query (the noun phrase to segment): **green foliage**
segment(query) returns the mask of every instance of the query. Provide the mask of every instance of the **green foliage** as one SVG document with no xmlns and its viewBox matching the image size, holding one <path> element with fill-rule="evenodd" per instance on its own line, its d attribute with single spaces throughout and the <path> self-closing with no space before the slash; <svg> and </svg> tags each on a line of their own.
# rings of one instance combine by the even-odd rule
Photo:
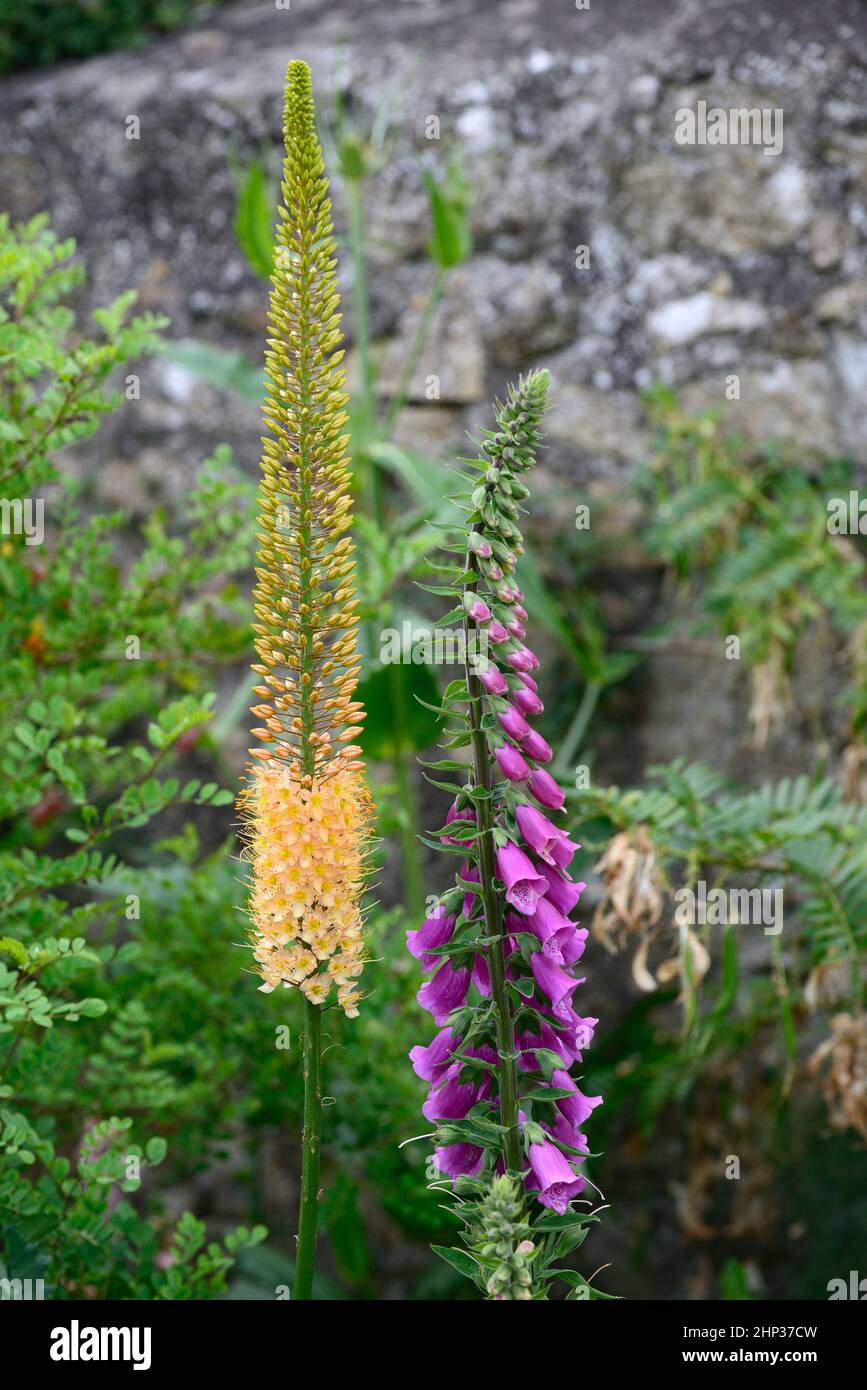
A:
<svg viewBox="0 0 867 1390">
<path fill-rule="evenodd" d="M 434 1246 L 434 1251 L 461 1274 L 471 1279 L 483 1295 L 498 1301 L 546 1300 L 554 1283 L 559 1280 L 567 1285 L 566 1301 L 604 1297 L 573 1271 L 559 1267 L 559 1262 L 579 1248 L 588 1234 L 589 1225 L 599 1219 L 595 1215 L 570 1213 L 564 1217 L 536 1210 L 532 1217 L 526 1211 L 524 1198 L 517 1181 L 506 1174 L 485 1181 L 461 1177 L 456 1184 L 457 1214 L 463 1226 L 461 1237 L 468 1249 Z"/>
<path fill-rule="evenodd" d="M 67 58 L 85 58 L 112 48 L 139 45 L 157 34 L 177 28 L 189 18 L 195 7 L 195 0 L 86 0 L 29 0 L 24 4 L 11 0 L 0 0 L 0 72 L 10 72 L 23 68 L 43 66 Z"/>
<path fill-rule="evenodd" d="M 236 212 L 234 230 L 239 244 L 254 272 L 264 278 L 270 278 L 274 265 L 273 238 L 277 212 L 277 201 L 269 185 L 265 169 L 260 161 L 252 160 L 245 171 L 239 174 Z"/>
<path fill-rule="evenodd" d="M 430 207 L 432 230 L 428 251 L 434 264 L 445 270 L 459 264 L 468 258 L 472 251 L 472 238 L 469 217 L 469 188 L 459 164 L 454 160 L 448 165 L 444 179 L 438 180 L 430 170 L 425 170 L 423 180 Z"/>
<path fill-rule="evenodd" d="M 5 523 L 0 552 L 0 635 L 4 688 L 0 725 L 0 904 L 4 921 L 0 960 L 0 1256 L 13 1277 L 34 1264 L 56 1297 L 182 1298 L 214 1296 L 223 1290 L 236 1248 L 262 1239 L 264 1230 L 240 1230 L 222 1245 L 206 1242 L 204 1227 L 190 1213 L 173 1227 L 161 1221 L 149 1191 L 152 1171 L 166 1157 L 166 1138 L 153 1132 L 196 1086 L 165 1067 L 182 1057 L 193 1075 L 200 1060 L 174 1040 L 166 1018 L 162 1042 L 154 1037 L 144 988 L 124 998 L 122 982 L 136 956 L 135 924 L 148 912 L 137 834 L 157 818 L 228 804 L 233 794 L 214 782 L 172 771 L 203 738 L 214 711 L 205 668 L 237 659 L 246 638 L 243 606 L 230 577 L 248 564 L 252 538 L 249 489 L 236 478 L 224 450 L 205 466 L 187 501 L 187 536 L 173 535 L 158 512 L 148 518 L 137 557 L 122 571 L 113 543 L 121 518 L 83 515 L 76 505 L 74 485 L 53 460 L 58 450 L 87 438 L 121 398 L 111 385 L 130 360 L 154 348 L 161 322 L 152 316 L 130 318 L 130 294 L 94 314 L 96 336 L 83 334 L 65 300 L 81 279 L 70 242 L 59 243 L 41 217 L 15 231 L 0 219 L 0 379 L 6 410 L 0 446 L 0 483 L 8 501 L 26 503 L 45 490 L 45 535 L 39 547 Z"/>
<path fill-rule="evenodd" d="M 722 430 L 718 411 L 686 419 L 671 392 L 660 389 L 648 397 L 649 411 L 657 430 L 653 453 L 642 483 L 654 509 L 646 539 L 649 552 L 662 558 L 691 596 L 699 596 L 697 627 L 740 638 L 740 656 L 749 667 L 771 666 L 780 680 L 796 664 L 808 634 L 818 632 L 836 639 L 852 677 L 853 732 L 860 737 L 867 723 L 867 561 L 862 551 L 848 539 L 828 532 L 830 499 L 847 498 L 852 481 L 850 464 L 834 459 L 808 469 L 793 452 L 770 444 L 758 448 Z"/>
<path fill-rule="evenodd" d="M 827 779 L 803 776 L 752 789 L 731 784 L 708 766 L 678 761 L 649 770 L 650 785 L 642 790 L 594 789 L 578 794 L 576 825 L 587 853 L 601 850 L 616 831 L 642 841 L 644 860 L 660 894 L 661 913 L 658 924 L 648 922 L 632 944 L 649 943 L 652 958 L 676 960 L 678 969 L 661 974 L 679 981 L 685 1029 L 658 1028 L 602 1041 L 601 1055 L 641 1053 L 647 1074 L 642 1088 L 609 1079 L 616 1092 L 613 1106 L 637 1103 L 644 1124 L 651 1127 L 664 1105 L 685 1100 L 693 1086 L 705 1081 L 710 1067 L 728 1067 L 761 1040 L 762 1054 L 774 1078 L 770 1089 L 778 1106 L 788 1101 L 799 1034 L 812 1024 L 806 998 L 833 973 L 834 990 L 827 1000 L 818 987 L 818 1002 L 825 1007 L 863 1006 L 863 964 L 867 947 L 867 806 L 844 801 L 838 786 Z M 780 890 L 784 909 L 779 936 L 755 922 L 683 925 L 675 917 L 675 892 L 706 882 L 708 896 L 717 889 Z M 700 941 L 718 970 L 696 969 L 690 938 Z M 672 999 L 667 988 L 650 997 L 646 1007 L 666 1010 Z M 755 962 L 757 951 L 765 958 L 763 970 L 745 968 L 743 958 Z"/>
<path fill-rule="evenodd" d="M 749 1290 L 748 1273 L 743 1264 L 735 1259 L 729 1259 L 722 1270 L 720 1278 L 720 1291 L 722 1299 L 739 1301 L 750 1300 L 754 1297 Z"/>
</svg>

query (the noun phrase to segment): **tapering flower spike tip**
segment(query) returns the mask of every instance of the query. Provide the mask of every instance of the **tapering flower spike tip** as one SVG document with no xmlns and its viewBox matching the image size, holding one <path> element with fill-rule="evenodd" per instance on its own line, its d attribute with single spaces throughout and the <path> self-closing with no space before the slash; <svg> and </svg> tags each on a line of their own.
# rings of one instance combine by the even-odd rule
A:
<svg viewBox="0 0 867 1390">
<path fill-rule="evenodd" d="M 259 514 L 257 583 L 254 591 L 257 698 L 250 779 L 239 800 L 252 876 L 250 907 L 254 956 L 266 992 L 280 985 L 299 987 L 311 1003 L 324 1004 L 336 988 L 338 1001 L 350 1016 L 357 1014 L 357 980 L 363 960 L 361 897 L 372 810 L 357 742 L 364 713 L 354 697 L 359 675 L 350 483 L 345 382 L 330 197 L 315 125 L 310 69 L 295 60 L 288 67 L 284 113 L 285 154 L 265 357 L 266 392 Z"/>
</svg>

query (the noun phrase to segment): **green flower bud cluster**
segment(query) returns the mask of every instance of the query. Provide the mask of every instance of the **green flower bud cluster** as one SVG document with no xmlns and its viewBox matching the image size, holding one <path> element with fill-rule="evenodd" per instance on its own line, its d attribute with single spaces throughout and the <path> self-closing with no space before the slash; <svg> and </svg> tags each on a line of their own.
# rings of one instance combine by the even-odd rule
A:
<svg viewBox="0 0 867 1390">
<path fill-rule="evenodd" d="M 470 1249 L 489 1274 L 486 1283 L 487 1296 L 496 1300 L 528 1300 L 533 1297 L 531 1265 L 537 1248 L 529 1238 L 530 1228 L 518 1182 L 507 1174 L 494 1178 L 487 1192 L 478 1204 Z"/>
<path fill-rule="evenodd" d="M 471 507 L 488 530 L 499 533 L 500 545 L 505 542 L 504 554 L 499 553 L 494 536 L 489 536 L 499 560 L 512 559 L 512 552 L 519 555 L 523 549 L 521 534 L 517 524 L 520 503 L 529 495 L 528 488 L 514 476 L 531 468 L 541 437 L 541 421 L 546 405 L 551 375 L 545 370 L 537 370 L 519 382 L 517 387 L 511 387 L 506 402 L 497 407 L 497 429 L 485 431 L 480 444 L 481 462 L 488 464 L 471 496 Z"/>
</svg>

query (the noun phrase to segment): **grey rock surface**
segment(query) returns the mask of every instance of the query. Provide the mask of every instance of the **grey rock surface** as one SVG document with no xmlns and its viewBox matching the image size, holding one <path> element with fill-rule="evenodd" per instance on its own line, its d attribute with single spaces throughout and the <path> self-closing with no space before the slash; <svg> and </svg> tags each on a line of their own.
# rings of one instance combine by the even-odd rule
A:
<svg viewBox="0 0 867 1390">
<path fill-rule="evenodd" d="M 867 418 L 866 117 L 867 16 L 859 0 L 831 0 L 820 8 L 800 0 L 620 0 L 583 9 L 536 0 L 376 0 L 359 7 L 342 0 L 300 1 L 287 10 L 259 3 L 206 10 L 198 28 L 137 51 L 17 76 L 0 87 L 0 183 L 13 218 L 50 207 L 58 232 L 76 236 L 89 273 L 84 310 L 134 285 L 144 306 L 170 314 L 173 336 L 198 338 L 259 357 L 267 296 L 235 243 L 232 160 L 279 159 L 282 79 L 290 56 L 310 60 L 325 130 L 337 91 L 362 124 L 386 113 L 386 154 L 365 211 L 371 258 L 372 329 L 382 353 L 382 391 L 394 388 L 431 276 L 423 174 L 458 154 L 473 197 L 474 255 L 449 280 L 397 436 L 411 446 L 446 453 L 486 417 L 487 402 L 517 372 L 544 362 L 555 378 L 549 448 L 540 471 L 536 526 L 563 533 L 581 500 L 606 498 L 633 594 L 616 574 L 601 602 L 623 633 L 660 614 L 632 562 L 635 510 L 627 492 L 650 439 L 640 393 L 656 381 L 674 387 L 691 411 L 717 407 L 746 437 L 796 443 L 804 464 L 845 451 L 863 463 Z M 181 507 L 190 472 L 217 442 L 227 439 L 246 471 L 257 468 L 259 425 L 256 405 L 202 384 L 181 366 L 159 360 L 143 365 L 142 400 L 106 428 L 83 460 L 99 502 L 144 514 L 156 502 Z M 677 675 L 677 719 L 656 657 L 642 684 L 637 763 L 715 745 L 715 729 L 743 727 L 746 684 L 729 670 Z M 774 155 L 765 144 L 679 145 L 677 111 L 710 107 L 782 110 L 782 148 Z M 341 261 L 351 366 L 352 290 L 345 253 Z M 338 238 L 347 228 L 340 184 L 333 187 Z M 740 377 L 740 399 L 724 397 L 729 375 Z M 139 117 L 139 139 L 126 138 L 130 116 Z"/>
</svg>

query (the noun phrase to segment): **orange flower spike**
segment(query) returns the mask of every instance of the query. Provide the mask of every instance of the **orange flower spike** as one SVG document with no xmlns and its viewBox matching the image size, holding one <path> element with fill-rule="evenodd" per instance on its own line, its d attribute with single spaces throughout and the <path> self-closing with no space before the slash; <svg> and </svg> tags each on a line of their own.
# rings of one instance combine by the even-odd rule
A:
<svg viewBox="0 0 867 1390">
<path fill-rule="evenodd" d="M 263 448 L 253 633 L 260 678 L 252 713 L 262 722 L 252 733 L 265 747 L 253 749 L 247 785 L 239 798 L 251 884 L 249 907 L 253 956 L 264 990 L 299 987 L 310 1004 L 321 1006 L 336 998 L 349 1017 L 358 1014 L 357 980 L 363 961 L 361 906 L 373 811 L 356 745 L 345 746 L 360 733 L 363 712 L 353 698 L 359 674 L 353 544 L 348 532 L 352 518 L 346 404 L 330 200 L 314 124 L 310 75 L 305 63 L 289 66 L 284 115 L 286 150 L 265 355 L 267 388 Z"/>
</svg>

